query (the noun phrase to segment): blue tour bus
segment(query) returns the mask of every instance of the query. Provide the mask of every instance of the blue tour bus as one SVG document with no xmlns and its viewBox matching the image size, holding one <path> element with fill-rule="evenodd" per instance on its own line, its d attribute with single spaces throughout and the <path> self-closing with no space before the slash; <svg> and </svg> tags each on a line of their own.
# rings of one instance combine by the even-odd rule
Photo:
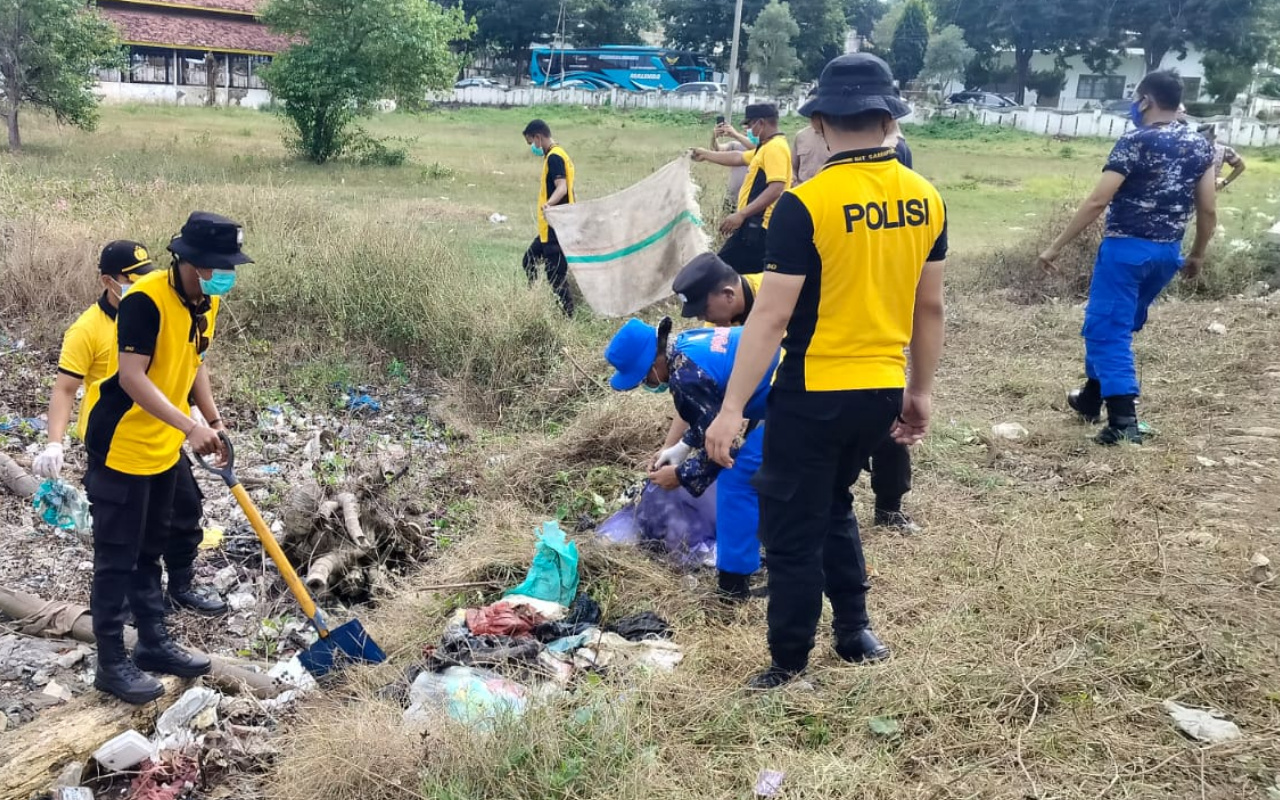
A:
<svg viewBox="0 0 1280 800">
<path fill-rule="evenodd" d="M 561 85 L 595 89 L 621 88 L 630 91 L 671 90 L 684 83 L 713 80 L 714 68 L 708 59 L 695 53 L 658 47 L 609 45 L 597 48 L 583 49 L 534 48 L 532 52 L 530 76 L 535 85 L 555 88 Z"/>
</svg>

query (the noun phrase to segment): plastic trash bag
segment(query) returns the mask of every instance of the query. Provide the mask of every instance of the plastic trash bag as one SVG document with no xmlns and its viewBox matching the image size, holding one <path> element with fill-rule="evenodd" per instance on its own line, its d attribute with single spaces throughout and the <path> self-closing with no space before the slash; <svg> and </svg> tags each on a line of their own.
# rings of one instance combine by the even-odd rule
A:
<svg viewBox="0 0 1280 800">
<path fill-rule="evenodd" d="M 648 639 L 659 639 L 670 638 L 672 634 L 669 624 L 663 619 L 653 612 L 644 612 L 621 619 L 609 626 L 607 630 L 618 634 L 629 641 L 640 641 Z"/>
<path fill-rule="evenodd" d="M 635 510 L 635 516 L 642 542 L 654 542 L 681 568 L 691 569 L 701 566 L 713 566 L 715 562 L 716 516 L 716 493 L 714 485 L 699 497 L 695 497 L 682 487 L 669 491 L 650 483 L 642 491 Z"/>
<path fill-rule="evenodd" d="M 417 676 L 410 689 L 410 707 L 404 712 L 403 721 L 407 731 L 422 733 L 429 729 L 442 712 L 452 719 L 485 731 L 492 730 L 496 722 L 504 718 L 516 718 L 523 714 L 528 705 L 528 693 L 526 688 L 491 671 L 461 667 L 452 667 L 439 673 L 425 672 Z"/>
<path fill-rule="evenodd" d="M 634 504 L 622 509 L 614 514 L 596 528 L 596 534 L 613 544 L 634 546 L 640 543 L 641 533 L 637 518 L 637 510 Z"/>
<path fill-rule="evenodd" d="M 557 603 L 567 607 L 572 605 L 576 596 L 579 580 L 578 566 L 580 558 L 576 544 L 569 541 L 557 522 L 552 521 L 542 524 L 533 561 L 525 581 L 518 586 L 505 592 L 504 596 L 521 595 Z"/>
<path fill-rule="evenodd" d="M 74 486 L 60 479 L 43 481 L 33 500 L 33 506 L 44 522 L 56 528 L 66 531 L 88 532 L 92 529 L 88 497 Z"/>
</svg>

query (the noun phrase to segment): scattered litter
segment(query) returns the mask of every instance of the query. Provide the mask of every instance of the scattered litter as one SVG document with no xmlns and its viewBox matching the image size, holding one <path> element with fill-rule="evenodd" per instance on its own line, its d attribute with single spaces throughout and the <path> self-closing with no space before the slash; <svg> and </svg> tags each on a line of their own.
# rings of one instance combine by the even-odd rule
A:
<svg viewBox="0 0 1280 800">
<path fill-rule="evenodd" d="M 227 604 L 233 611 L 238 612 L 254 608 L 257 603 L 257 598 L 253 593 L 245 591 L 239 591 L 228 594 L 226 597 Z"/>
<path fill-rule="evenodd" d="M 481 635 L 525 636 L 532 632 L 534 628 L 547 621 L 528 605 L 516 607 L 504 601 L 487 607 L 466 610 L 466 625 L 472 634 Z"/>
<path fill-rule="evenodd" d="M 873 717 L 868 720 L 868 726 L 872 734 L 877 737 L 884 738 L 895 738 L 901 734 L 901 726 L 899 722 L 892 717 L 884 716 Z"/>
<path fill-rule="evenodd" d="M 648 546 L 667 556 L 674 566 L 683 569 L 694 569 L 704 566 L 715 566 L 715 484 L 697 498 L 683 487 L 668 491 L 650 483 L 644 486 L 635 502 L 612 516 L 596 529 L 597 535 L 614 544 Z"/>
<path fill-rule="evenodd" d="M 74 761 L 67 764 L 54 782 L 53 786 L 55 790 L 79 787 L 83 780 L 84 764 L 78 761 Z"/>
<path fill-rule="evenodd" d="M 1220 322 L 1214 321 L 1207 327 L 1207 331 L 1212 334 L 1219 335 L 1225 335 L 1227 332 L 1227 327 Z"/>
<path fill-rule="evenodd" d="M 770 770 L 761 770 L 758 776 L 754 789 L 756 796 L 762 798 L 771 798 L 777 796 L 781 789 L 785 776 L 785 772 Z"/>
<path fill-rule="evenodd" d="M 222 544 L 225 534 L 224 528 L 217 526 L 210 526 L 203 529 L 202 539 L 199 545 L 199 549 L 206 550 L 210 550 L 218 548 Z"/>
<path fill-rule="evenodd" d="M 42 694 L 55 699 L 61 702 L 69 702 L 72 698 L 72 694 L 68 688 L 54 681 L 49 681 L 42 689 Z"/>
<path fill-rule="evenodd" d="M 591 628 L 582 633 L 553 640 L 546 645 L 546 650 L 555 653 L 565 654 L 574 652 L 582 647 L 589 641 L 597 637 L 600 633 L 599 629 Z"/>
<path fill-rule="evenodd" d="M 1200 741 L 1211 743 L 1219 743 L 1243 737 L 1239 728 L 1232 722 L 1223 718 L 1222 712 L 1213 709 L 1207 710 L 1189 708 L 1170 700 L 1165 700 L 1162 705 L 1174 720 L 1178 728 L 1188 735 Z"/>
<path fill-rule="evenodd" d="M 564 606 L 571 606 L 576 595 L 579 580 L 578 569 L 579 556 L 576 544 L 568 541 L 565 534 L 556 521 L 543 523 L 539 536 L 535 554 L 528 575 L 520 585 L 507 591 L 504 595 L 519 595 L 558 603 Z"/>
<path fill-rule="evenodd" d="M 513 664 L 529 665 L 536 662 L 543 646 L 533 639 L 496 635 L 473 635 L 463 627 L 452 627 L 446 631 L 440 645 L 424 648 L 428 666 L 433 671 L 455 666 L 472 667 L 498 667 Z"/>
<path fill-rule="evenodd" d="M 9 432 L 21 429 L 25 427 L 35 431 L 44 431 L 47 427 L 47 422 L 39 418 L 7 417 L 2 421 L 0 421 L 0 432 Z"/>
<path fill-rule="evenodd" d="M 141 734 L 134 730 L 129 730 L 115 737 L 94 752 L 93 759 L 115 773 L 131 769 L 150 757 L 153 750 L 151 743 Z"/>
<path fill-rule="evenodd" d="M 240 583 L 240 574 L 238 569 L 234 566 L 229 565 L 219 570 L 214 576 L 212 580 L 212 586 L 221 594 L 225 594 Z"/>
<path fill-rule="evenodd" d="M 166 751 L 145 764 L 131 783 L 129 796 L 134 800 L 173 800 L 188 796 L 200 778 L 200 768 L 197 754 L 185 751 Z"/>
<path fill-rule="evenodd" d="M 516 608 L 526 608 L 531 610 L 548 622 L 556 622 L 564 619 L 569 612 L 568 608 L 557 603 L 519 595 L 507 595 L 504 601 Z"/>
<path fill-rule="evenodd" d="M 1255 553 L 1250 562 L 1251 564 L 1250 577 L 1255 583 L 1262 584 L 1270 582 L 1274 578 L 1271 568 L 1271 563 L 1268 557 L 1261 553 Z"/>
<path fill-rule="evenodd" d="M 346 390 L 346 406 L 347 410 L 353 413 L 360 413 L 375 414 L 380 412 L 382 408 L 381 403 L 369 394 L 365 393 L 360 393 L 358 389 L 348 387 Z"/>
<path fill-rule="evenodd" d="M 159 717 L 156 724 L 157 733 L 163 737 L 170 737 L 182 732 L 205 730 L 217 723 L 217 707 L 223 696 L 218 692 L 208 688 L 197 687 L 187 690 L 179 700 Z M 212 711 L 212 715 L 205 713 Z"/>
<path fill-rule="evenodd" d="M 1195 458 L 1199 465 L 1206 468 L 1212 468 L 1217 466 L 1219 463 L 1206 457 L 1197 455 Z"/>
<path fill-rule="evenodd" d="M 649 666 L 662 671 L 672 671 L 684 659 L 680 646 L 669 641 L 652 639 L 636 642 L 630 641 L 615 633 L 605 632 L 589 641 L 574 653 L 575 665 L 582 669 L 636 666 Z"/>
<path fill-rule="evenodd" d="M 995 424 L 991 429 L 993 435 L 998 438 L 1010 441 L 1019 441 L 1027 438 L 1031 434 L 1021 423 L 1011 422 Z"/>
<path fill-rule="evenodd" d="M 64 787 L 57 789 L 54 795 L 54 800 L 94 800 L 93 791 L 85 787 L 77 786 L 75 787 Z"/>
<path fill-rule="evenodd" d="M 442 712 L 452 719 L 482 730 L 491 730 L 499 719 L 520 717 L 527 708 L 528 689 L 493 672 L 462 667 L 451 667 L 440 673 L 424 672 L 416 678 L 410 689 L 410 706 L 403 714 L 404 729 L 408 733 L 422 734 L 431 729 Z"/>
<path fill-rule="evenodd" d="M 277 663 L 268 672 L 269 677 L 295 687 L 302 691 L 310 691 L 315 689 L 318 685 L 315 679 L 302 664 L 299 658 L 295 655 L 291 659 Z"/>
<path fill-rule="evenodd" d="M 77 488 L 63 480 L 44 480 L 33 499 L 33 506 L 45 523 L 64 531 L 87 532 L 91 530 L 89 503 L 86 496 Z"/>
<path fill-rule="evenodd" d="M 494 224 L 502 224 L 507 222 L 508 218 L 504 215 L 495 212 L 489 216 L 489 221 Z"/>
<path fill-rule="evenodd" d="M 645 612 L 624 618 L 609 626 L 608 630 L 616 633 L 629 641 L 642 641 L 648 639 L 665 639 L 670 638 L 672 634 L 669 624 L 663 619 L 652 612 Z"/>
</svg>

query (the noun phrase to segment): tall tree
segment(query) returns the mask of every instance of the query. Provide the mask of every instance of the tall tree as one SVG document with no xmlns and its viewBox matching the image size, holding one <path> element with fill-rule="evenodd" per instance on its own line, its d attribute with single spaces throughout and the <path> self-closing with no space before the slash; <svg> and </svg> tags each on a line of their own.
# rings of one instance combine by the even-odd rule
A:
<svg viewBox="0 0 1280 800">
<path fill-rule="evenodd" d="M 1189 46 L 1195 46 L 1204 51 L 1214 51 L 1237 62 L 1248 61 L 1251 65 L 1262 59 L 1271 47 L 1269 31 L 1274 31 L 1275 17 L 1280 10 L 1272 0 L 1125 0 L 1116 4 L 1115 18 L 1118 29 L 1134 34 L 1131 43 L 1143 50 L 1146 69 L 1152 71 L 1158 68 L 1169 53 L 1185 54 Z"/>
<path fill-rule="evenodd" d="M 495 54 L 514 59 L 521 68 L 526 75 L 530 44 L 548 42 L 556 32 L 559 19 L 559 4 L 542 0 L 450 0 L 450 4 L 457 4 L 474 21 L 476 29 L 469 42 L 475 46 L 486 49 Z"/>
<path fill-rule="evenodd" d="M 656 27 L 657 19 L 656 8 L 650 0 L 571 0 L 566 9 L 568 18 L 566 27 L 569 39 L 575 46 L 588 47 L 610 44 L 637 44 L 642 41 L 641 34 Z"/>
<path fill-rule="evenodd" d="M 82 0 L 11 0 L 0 3 L 0 114 L 7 123 L 9 150 L 15 153 L 21 149 L 20 114 L 26 107 L 52 114 L 61 123 L 92 130 L 97 121 L 97 100 L 93 92 L 96 69 L 124 66 L 114 28 L 100 17 L 92 5 L 87 7 Z"/>
<path fill-rule="evenodd" d="M 283 113 L 293 129 L 289 142 L 296 152 L 315 163 L 323 163 L 341 154 L 352 141 L 349 129 L 357 114 L 368 113 L 376 101 L 387 98 L 420 98 L 429 90 L 450 86 L 459 68 L 459 58 L 451 49 L 451 43 L 467 39 L 475 28 L 458 8 L 446 9 L 428 0 L 270 0 L 261 15 L 271 29 L 294 38 L 298 42 L 277 57 L 265 72 L 264 79 L 275 97 L 283 103 Z"/>
<path fill-rule="evenodd" d="M 964 31 L 954 25 L 947 25 L 930 36 L 921 74 L 928 80 L 941 85 L 941 91 L 945 92 L 951 82 L 960 79 L 976 55 L 976 50 L 968 45 L 964 37 Z"/>
<path fill-rule="evenodd" d="M 771 0 L 757 16 L 754 23 L 748 27 L 747 63 L 759 76 L 765 87 L 771 92 L 777 91 L 783 82 L 794 79 L 800 64 L 793 42 L 800 33 L 800 27 L 792 15 L 789 3 Z"/>
<path fill-rule="evenodd" d="M 879 52 L 887 55 L 891 46 L 894 34 L 905 10 L 905 0 L 894 0 L 887 5 L 885 10 L 873 27 L 870 35 L 873 48 Z"/>
<path fill-rule="evenodd" d="M 659 0 L 658 12 L 665 31 L 666 41 L 670 46 L 694 51 L 713 59 L 721 68 L 727 68 L 729 44 L 733 35 L 734 3 L 727 0 Z M 765 0 L 744 0 L 743 19 L 748 20 L 756 18 L 765 5 Z"/>
<path fill-rule="evenodd" d="M 908 82 L 915 80 L 923 68 L 929 41 L 929 24 L 928 13 L 922 0 L 908 0 L 893 35 L 889 61 L 895 77 L 904 88 Z"/>
<path fill-rule="evenodd" d="M 876 24 L 885 13 L 888 7 L 886 0 L 846 0 L 846 23 L 860 35 L 869 39 Z"/>
<path fill-rule="evenodd" d="M 1209 50 L 1204 56 L 1203 63 L 1205 70 L 1205 90 L 1218 104 L 1232 104 L 1239 95 L 1247 89 L 1252 80 L 1254 63 L 1252 60 L 1241 60 L 1232 55 Z M 1196 98 L 1187 98 L 1188 103 Z"/>
<path fill-rule="evenodd" d="M 804 76 L 815 78 L 828 61 L 843 52 L 845 35 L 848 28 L 841 0 L 789 0 L 792 15 L 801 30 L 794 43 L 801 62 L 801 71 Z"/>
</svg>

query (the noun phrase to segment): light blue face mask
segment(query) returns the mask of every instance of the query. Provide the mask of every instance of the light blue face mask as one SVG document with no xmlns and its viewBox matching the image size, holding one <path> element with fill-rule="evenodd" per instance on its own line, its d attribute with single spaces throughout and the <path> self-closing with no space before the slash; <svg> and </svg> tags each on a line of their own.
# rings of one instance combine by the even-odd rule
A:
<svg viewBox="0 0 1280 800">
<path fill-rule="evenodd" d="M 531 151 L 535 156 L 540 157 L 545 157 L 545 152 L 542 148 L 535 144 L 531 144 Z"/>
<path fill-rule="evenodd" d="M 236 281 L 236 272 L 232 270 L 215 270 L 209 280 L 201 278 L 199 282 L 203 293 L 210 296 L 219 296 L 227 294 L 234 286 Z"/>
<path fill-rule="evenodd" d="M 132 287 L 132 283 L 126 282 L 122 283 L 118 281 L 112 281 L 115 282 L 119 291 L 119 299 L 122 300 Z"/>
<path fill-rule="evenodd" d="M 754 134 L 749 132 L 746 136 L 753 145 L 758 146 L 760 142 L 759 137 Z"/>
</svg>

